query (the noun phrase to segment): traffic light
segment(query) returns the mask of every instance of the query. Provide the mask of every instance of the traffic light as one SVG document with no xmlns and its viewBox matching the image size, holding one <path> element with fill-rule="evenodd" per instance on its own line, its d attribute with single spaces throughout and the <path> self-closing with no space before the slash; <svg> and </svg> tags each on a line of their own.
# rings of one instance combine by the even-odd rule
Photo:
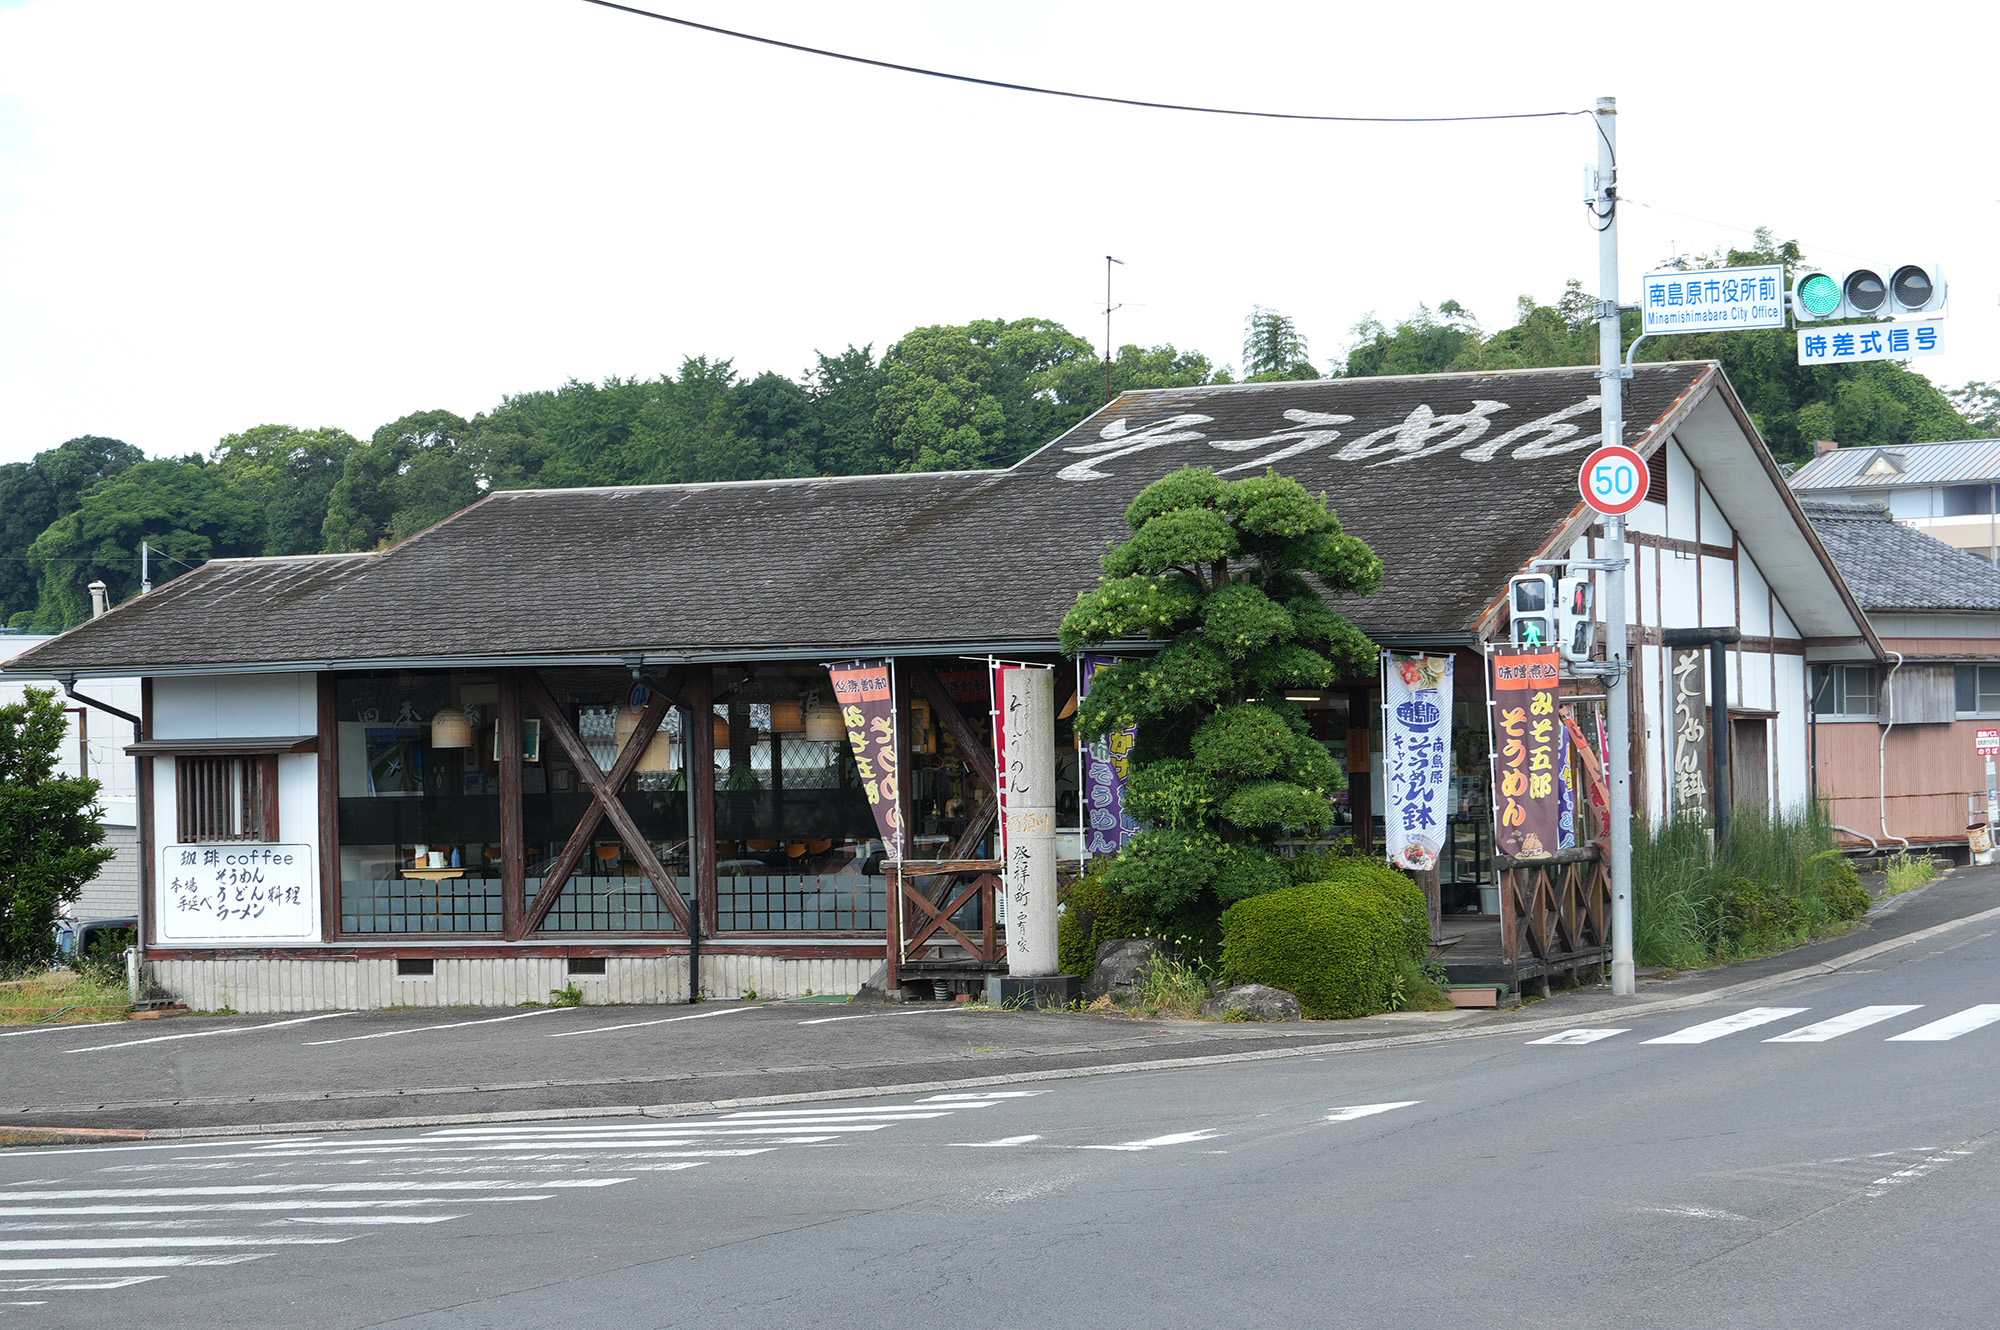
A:
<svg viewBox="0 0 2000 1330">
<path fill-rule="evenodd" d="M 1554 580 L 1546 574 L 1531 574 L 1510 578 L 1509 602 L 1510 606 L 1512 642 L 1517 647 L 1547 648 L 1556 642 L 1556 591 Z"/>
<path fill-rule="evenodd" d="M 1563 657 L 1572 662 L 1590 661 L 1595 640 L 1596 622 L 1594 616 L 1594 583 L 1590 577 L 1565 577 L 1558 584 L 1557 621 L 1559 643 Z"/>
<path fill-rule="evenodd" d="M 1828 320 L 1867 319 L 1890 319 L 1942 311 L 1948 290 L 1940 266 L 1930 263 L 1906 263 L 1893 267 L 1858 267 L 1843 271 L 1818 271 L 1799 274 L 1793 285 L 1792 304 L 1796 320 L 1801 323 Z"/>
</svg>

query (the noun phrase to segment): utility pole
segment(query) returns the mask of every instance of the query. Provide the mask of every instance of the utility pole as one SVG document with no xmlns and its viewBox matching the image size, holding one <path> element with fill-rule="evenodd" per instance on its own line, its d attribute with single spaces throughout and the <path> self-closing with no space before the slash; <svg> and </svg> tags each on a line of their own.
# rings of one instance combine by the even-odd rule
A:
<svg viewBox="0 0 2000 1330">
<path fill-rule="evenodd" d="M 1105 395 L 1104 399 L 1107 404 L 1112 400 L 1111 382 L 1112 364 L 1112 348 L 1111 315 L 1117 307 L 1112 302 L 1112 264 L 1123 266 L 1123 261 L 1116 259 L 1112 256 L 1106 255 L 1106 303 L 1105 312 L 1106 334 L 1104 367 L 1105 373 Z"/>
<path fill-rule="evenodd" d="M 1606 656 L 1611 668 L 1607 688 L 1610 758 L 1610 866 L 1612 893 L 1612 988 L 1615 996 L 1636 995 L 1631 868 L 1631 745 L 1628 678 L 1630 670 L 1627 618 L 1625 517 L 1607 516 L 1604 561 L 1612 565 L 1605 590 Z M 1598 98 L 1594 119 L 1597 135 L 1597 188 L 1592 208 L 1599 236 L 1599 299 L 1597 307 L 1600 349 L 1601 444 L 1623 444 L 1623 374 L 1617 241 L 1616 98 Z"/>
<path fill-rule="evenodd" d="M 149 542 L 142 540 L 142 576 L 141 595 L 148 594 L 152 589 L 150 580 L 149 563 Z"/>
</svg>

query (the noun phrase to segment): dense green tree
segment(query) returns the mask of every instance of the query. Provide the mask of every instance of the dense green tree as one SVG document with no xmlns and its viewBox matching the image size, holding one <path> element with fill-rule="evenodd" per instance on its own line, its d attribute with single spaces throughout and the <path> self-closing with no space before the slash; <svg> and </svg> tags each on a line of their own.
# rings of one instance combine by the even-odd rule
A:
<svg viewBox="0 0 2000 1330">
<path fill-rule="evenodd" d="M 817 420 L 820 470 L 827 474 L 868 474 L 895 469 L 895 463 L 889 459 L 874 426 L 885 371 L 872 355 L 872 344 L 857 348 L 851 345 L 834 357 L 819 352 L 807 384 Z"/>
<path fill-rule="evenodd" d="M 88 583 L 104 580 L 114 604 L 139 592 L 142 542 L 151 547 L 154 584 L 162 583 L 213 557 L 241 557 L 260 553 L 264 545 L 264 511 L 220 465 L 198 455 L 144 461 L 90 487 L 75 511 L 57 519 L 32 544 L 27 552 L 39 580 L 35 623 L 69 626 L 83 621 L 92 612 Z"/>
<path fill-rule="evenodd" d="M 332 487 L 322 531 L 325 552 L 367 551 L 403 538 L 454 513 L 477 499 L 483 491 L 468 449 L 463 446 L 469 431 L 467 421 L 448 411 L 434 410 L 409 414 L 376 430 L 369 442 L 347 453 L 340 479 Z"/>
<path fill-rule="evenodd" d="M 122 441 L 95 436 L 80 436 L 36 455 L 30 462 L 0 465 L 0 621 L 17 627 L 50 626 L 36 622 L 35 609 L 40 600 L 39 573 L 28 554 L 30 546 L 53 521 L 76 510 L 85 489 L 144 460 L 140 450 Z"/>
<path fill-rule="evenodd" d="M 1308 732 L 1303 710 L 1283 697 L 1287 689 L 1314 688 L 1372 669 L 1375 645 L 1323 602 L 1322 594 L 1372 594 L 1380 580 L 1382 563 L 1363 541 L 1345 534 L 1324 500 L 1277 473 L 1226 483 L 1207 468 L 1185 468 L 1147 486 L 1126 511 L 1131 537 L 1104 557 L 1102 585 L 1082 595 L 1062 623 L 1066 652 L 1142 634 L 1170 642 L 1158 655 L 1118 662 L 1099 673 L 1076 718 L 1079 734 L 1104 734 L 1137 725 L 1127 806 L 1151 827 L 1134 837 L 1106 871 L 1106 884 L 1162 915 L 1196 913 L 1291 883 L 1273 845 L 1284 835 L 1320 831 L 1335 819 L 1330 795 L 1346 786 L 1340 767 Z"/>
<path fill-rule="evenodd" d="M 57 771 L 58 755 L 67 737 L 67 714 L 52 690 L 29 687 L 22 702 L 0 706 L 0 972 L 46 964 L 55 958 L 54 924 L 113 852 L 101 847 L 106 832 L 95 815 L 99 783 L 91 778 L 64 776 Z"/>
<path fill-rule="evenodd" d="M 333 488 L 342 477 L 347 456 L 361 445 L 353 436 L 337 428 L 303 430 L 281 425 L 263 425 L 223 438 L 212 455 L 224 472 L 265 514 L 265 542 L 262 552 L 269 555 L 316 553 L 322 549 L 323 529 Z"/>
<path fill-rule="evenodd" d="M 1447 299 L 1434 311 L 1420 304 L 1416 313 L 1389 330 L 1371 313 L 1352 329 L 1356 341 L 1346 357 L 1343 373 L 1349 376 L 1366 376 L 1435 373 L 1475 367 L 1485 343 L 1477 323 L 1466 309 L 1455 300 Z M 1524 301 L 1524 316 L 1533 304 Z"/>
<path fill-rule="evenodd" d="M 1290 318 L 1277 311 L 1257 305 L 1246 318 L 1242 354 L 1245 382 L 1319 379 L 1321 374 L 1308 358 L 1307 343 Z"/>
<path fill-rule="evenodd" d="M 886 457 L 899 470 L 922 471 L 1007 466 L 1064 430 L 1098 404 L 1063 402 L 1057 389 L 1079 362 L 1097 363 L 1090 344 L 1051 321 L 1028 319 L 1007 322 L 984 320 L 960 327 L 937 326 L 912 330 L 883 355 L 874 424 Z"/>
<path fill-rule="evenodd" d="M 1971 381 L 1945 393 L 1953 406 L 1972 428 L 1975 437 L 2000 437 L 2000 384 L 1989 382 Z"/>
</svg>

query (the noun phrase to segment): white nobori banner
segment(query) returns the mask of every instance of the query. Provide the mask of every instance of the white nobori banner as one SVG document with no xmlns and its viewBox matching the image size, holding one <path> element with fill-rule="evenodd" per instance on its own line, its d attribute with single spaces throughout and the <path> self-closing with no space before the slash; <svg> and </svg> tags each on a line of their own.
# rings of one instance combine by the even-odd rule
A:
<svg viewBox="0 0 2000 1330">
<path fill-rule="evenodd" d="M 1453 659 L 1450 655 L 1388 653 L 1386 678 L 1385 817 L 1389 858 L 1398 866 L 1414 870 L 1437 869 L 1444 846 L 1452 756 Z"/>
</svg>

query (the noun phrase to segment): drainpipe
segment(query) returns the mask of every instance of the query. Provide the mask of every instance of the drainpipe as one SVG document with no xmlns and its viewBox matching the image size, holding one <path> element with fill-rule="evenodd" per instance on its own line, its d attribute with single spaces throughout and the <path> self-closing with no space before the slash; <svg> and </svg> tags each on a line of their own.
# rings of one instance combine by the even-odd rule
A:
<svg viewBox="0 0 2000 1330">
<path fill-rule="evenodd" d="M 145 757 L 136 755 L 133 759 L 135 777 L 134 798 L 137 862 L 138 902 L 135 944 L 126 968 L 130 1002 L 135 1005 L 141 1000 L 140 977 L 149 922 L 150 854 L 145 802 L 142 797 Z M 57 681 L 70 699 L 128 721 L 132 724 L 134 744 L 145 740 L 142 718 L 107 703 L 76 692 L 72 676 L 57 676 Z M 93 583 L 93 598 L 101 598 L 102 583 Z"/>
<path fill-rule="evenodd" d="M 1893 717 L 1893 678 L 1904 662 L 1903 653 L 1893 651 L 1888 653 L 1896 658 L 1881 694 L 1891 700 L 1891 720 L 1882 729 L 1878 746 L 1878 811 L 1882 839 L 1900 841 L 1906 853 L 1912 848 L 1908 839 L 1893 835 L 1888 831 L 1886 823 L 1886 741 L 1895 724 Z"/>
</svg>

